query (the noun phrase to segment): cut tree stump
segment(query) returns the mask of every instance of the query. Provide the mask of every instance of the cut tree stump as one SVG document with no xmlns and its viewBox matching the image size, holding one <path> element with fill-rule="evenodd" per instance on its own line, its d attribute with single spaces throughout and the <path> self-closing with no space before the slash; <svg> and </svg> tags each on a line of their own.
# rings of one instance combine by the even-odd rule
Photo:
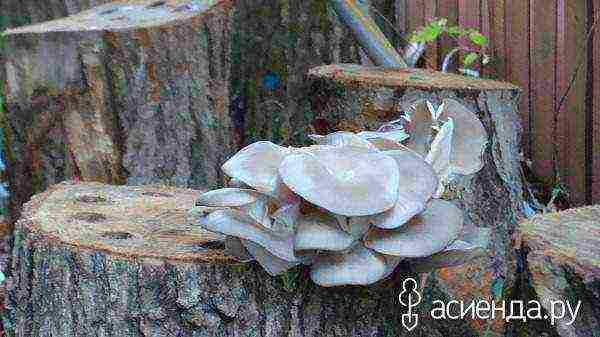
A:
<svg viewBox="0 0 600 337">
<path fill-rule="evenodd" d="M 114 186 L 97 183 L 77 183 L 64 182 L 35 197 L 25 205 L 22 218 L 16 223 L 7 317 L 18 337 L 59 336 L 104 336 L 108 337 L 135 336 L 341 336 L 365 337 L 370 336 L 478 336 L 466 320 L 434 320 L 428 315 L 430 307 L 422 304 L 413 309 L 421 316 L 416 330 L 409 332 L 401 326 L 402 316 L 407 310 L 397 301 L 406 275 L 397 271 L 392 278 L 367 287 L 320 288 L 311 282 L 305 269 L 296 269 L 282 277 L 272 278 L 254 263 L 239 264 L 225 254 L 222 237 L 194 226 L 186 214 L 201 191 L 157 186 Z M 430 286 L 423 294 L 423 298 L 442 299 Z"/>
<path fill-rule="evenodd" d="M 564 317 L 557 319 L 553 327 L 550 319 L 543 320 L 546 329 L 555 330 L 562 337 L 596 337 L 600 331 L 600 274 L 600 206 L 590 206 L 536 216 L 520 224 L 518 233 L 521 243 L 524 270 L 522 282 L 523 294 L 530 296 L 524 298 L 525 303 L 530 300 L 536 300 L 541 303 L 547 314 L 551 312 L 552 300 L 564 304 L 568 301 L 573 311 L 581 300 L 581 306 L 575 318 L 567 309 Z M 561 315 L 562 306 L 555 304 L 555 313 Z M 528 327 L 524 325 L 525 332 Z"/>
<path fill-rule="evenodd" d="M 0 2 L 0 32 L 6 29 L 60 18 L 109 2 L 111 0 L 47 0 L 43 1 L 35 0 L 4 0 Z M 4 69 L 5 50 L 3 50 L 0 43 L 0 69 Z M 5 82 L 5 75 L 4 71 L 0 71 L 0 90 Z"/>
<path fill-rule="evenodd" d="M 232 15 L 232 2 L 227 0 L 131 0 L 108 3 L 66 18 L 13 29 L 6 31 L 7 46 L 5 71 L 7 80 L 5 91 L 8 111 L 6 116 L 9 178 L 11 187 L 11 220 L 15 220 L 21 206 L 31 195 L 65 179 L 77 178 L 87 181 L 136 184 L 159 183 L 181 186 L 213 186 L 222 181 L 220 164 L 237 149 L 240 140 L 233 130 L 229 114 L 230 38 Z"/>
<path fill-rule="evenodd" d="M 313 111 L 330 129 L 351 131 L 375 130 L 386 122 L 396 119 L 417 100 L 425 98 L 438 103 L 445 98 L 454 98 L 471 110 L 479 117 L 487 132 L 489 139 L 483 158 L 485 164 L 482 170 L 471 176 L 456 176 L 443 199 L 455 201 L 464 210 L 467 221 L 473 225 L 492 229 L 489 257 L 475 263 L 437 271 L 432 283 L 448 299 L 465 301 L 494 298 L 499 301 L 507 298 L 514 289 L 516 256 L 512 236 L 522 215 L 523 196 L 520 160 L 520 137 L 521 129 L 517 110 L 520 92 L 518 87 L 509 83 L 475 78 L 421 69 L 396 70 L 347 64 L 316 67 L 310 70 L 309 77 L 312 81 L 311 99 Z M 504 335 L 505 323 L 501 318 L 494 321 L 473 321 L 473 327 L 481 335 Z"/>
</svg>

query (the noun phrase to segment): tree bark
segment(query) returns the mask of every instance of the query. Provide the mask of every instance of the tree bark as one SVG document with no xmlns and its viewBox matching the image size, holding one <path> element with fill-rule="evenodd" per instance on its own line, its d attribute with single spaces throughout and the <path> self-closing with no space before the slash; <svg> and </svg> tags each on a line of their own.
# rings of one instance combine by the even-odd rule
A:
<svg viewBox="0 0 600 337">
<path fill-rule="evenodd" d="M 563 337 L 594 337 L 600 330 L 600 310 L 598 306 L 600 299 L 600 240 L 599 205 L 566 210 L 562 212 L 535 216 L 519 225 L 518 234 L 523 270 L 520 277 L 521 299 L 526 303 L 533 300 L 539 301 L 549 318 L 536 320 L 535 328 L 539 331 L 533 331 L 532 324 L 521 324 L 515 327 L 517 334 L 525 331 L 531 334 L 541 335 L 542 331 Z M 562 315 L 560 304 L 553 304 L 553 301 L 570 306 L 571 310 L 566 309 L 564 317 L 554 319 L 550 318 L 550 314 Z M 577 314 L 573 315 L 577 307 Z"/>
<path fill-rule="evenodd" d="M 109 2 L 111 0 L 48 0 L 44 1 L 30 0 L 3 0 L 0 4 L 0 32 L 6 29 L 55 19 L 71 15 L 90 8 L 96 6 Z M 0 69 L 4 69 L 5 57 L 5 50 L 0 49 Z M 0 91 L 5 83 L 5 76 L 4 71 L 0 71 Z"/>
<path fill-rule="evenodd" d="M 332 130 L 375 130 L 384 123 L 398 118 L 415 100 L 425 98 L 437 103 L 446 98 L 454 98 L 473 111 L 481 119 L 490 140 L 483 156 L 485 164 L 482 170 L 471 176 L 456 176 L 443 198 L 456 202 L 465 212 L 466 221 L 480 227 L 492 228 L 492 239 L 487 258 L 460 267 L 443 269 L 435 273 L 435 283 L 438 289 L 446 298 L 466 301 L 493 298 L 498 301 L 508 298 L 515 289 L 516 255 L 512 237 L 522 213 L 523 195 L 519 148 L 521 131 L 517 111 L 520 89 L 512 84 L 420 69 L 394 70 L 353 65 L 332 65 L 312 68 L 308 76 L 312 81 L 311 97 L 313 110 L 318 118 L 328 121 Z M 472 325 L 483 336 L 488 328 L 494 335 L 503 335 L 505 328 L 503 319 L 492 321 L 477 321 Z"/>
<path fill-rule="evenodd" d="M 413 274 L 398 272 L 388 279 L 367 287 L 320 288 L 312 283 L 303 269 L 297 269 L 281 277 L 271 278 L 254 263 L 239 264 L 224 253 L 222 238 L 192 225 L 185 213 L 194 203 L 199 191 L 160 186 L 113 186 L 96 183 L 75 183 L 65 182 L 35 196 L 25 205 L 22 218 L 16 224 L 12 271 L 8 301 L 9 313 L 7 317 L 17 337 L 62 336 L 318 336 L 479 336 L 466 320 L 434 320 L 428 314 L 430 307 L 422 304 L 413 309 L 421 316 L 416 330 L 409 332 L 400 325 L 406 308 L 398 303 L 398 296 L 402 291 L 402 281 Z M 423 291 L 423 298 L 439 299 L 441 295 L 433 285 Z"/>
<path fill-rule="evenodd" d="M 131 1 L 106 4 L 64 19 L 7 30 L 6 76 L 8 165 L 11 190 L 11 219 L 15 219 L 21 206 L 30 196 L 54 183 L 70 178 L 111 183 L 143 184 L 158 182 L 181 186 L 214 186 L 221 182 L 222 176 L 219 169 L 222 162 L 237 149 L 240 137 L 233 129 L 229 111 L 230 52 L 232 15 L 232 2 L 225 0 L 212 2 L 210 7 L 178 0 L 165 1 Z"/>
</svg>

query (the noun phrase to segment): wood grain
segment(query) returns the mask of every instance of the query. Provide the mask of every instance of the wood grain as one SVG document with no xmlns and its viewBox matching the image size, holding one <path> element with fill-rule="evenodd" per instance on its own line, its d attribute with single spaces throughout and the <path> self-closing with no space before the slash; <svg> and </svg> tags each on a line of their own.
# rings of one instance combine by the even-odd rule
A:
<svg viewBox="0 0 600 337">
<path fill-rule="evenodd" d="M 600 203 L 600 23 L 597 22 L 594 36 L 593 37 L 593 68 L 589 70 L 592 74 L 591 79 L 593 85 L 591 93 L 593 97 L 592 102 L 592 127 L 593 131 L 592 140 L 593 144 L 592 149 L 593 158 L 592 166 L 593 175 L 592 190 L 592 204 Z M 600 0 L 593 0 L 593 6 L 594 16 L 598 21 L 600 10 Z"/>
</svg>

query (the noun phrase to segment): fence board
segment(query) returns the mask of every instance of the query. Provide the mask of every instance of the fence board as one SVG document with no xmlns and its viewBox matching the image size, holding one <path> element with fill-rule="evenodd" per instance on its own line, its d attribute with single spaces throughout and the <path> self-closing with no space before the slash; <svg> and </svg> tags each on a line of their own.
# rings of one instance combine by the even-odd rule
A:
<svg viewBox="0 0 600 337">
<path fill-rule="evenodd" d="M 505 6 L 505 0 L 488 0 L 488 10 L 481 13 L 489 18 L 489 24 L 490 50 L 488 51 L 492 57 L 492 63 L 487 68 L 491 69 L 487 71 L 487 75 L 497 78 L 504 78 L 508 73 L 507 62 L 508 52 L 507 37 L 508 35 Z"/>
<path fill-rule="evenodd" d="M 507 73 L 504 79 L 517 84 L 524 90 L 522 96 L 519 108 L 521 115 L 522 126 L 524 131 L 523 138 L 523 150 L 525 155 L 528 159 L 532 159 L 532 147 L 533 140 L 530 121 L 533 113 L 531 109 L 531 86 L 530 69 L 531 65 L 530 54 L 530 27 L 529 8 L 530 6 L 528 1 L 506 1 L 505 6 L 506 13 L 505 28 L 510 41 L 506 48 L 506 63 Z"/>
<path fill-rule="evenodd" d="M 589 80 L 592 81 L 592 90 L 591 94 L 593 95 L 592 104 L 592 129 L 593 127 L 592 140 L 593 143 L 592 148 L 592 164 L 593 180 L 591 188 L 592 188 L 592 203 L 600 203 L 600 23 L 597 23 L 592 44 L 593 52 L 593 68 L 589 70 L 592 75 Z M 600 9 L 600 0 L 591 1 L 594 18 L 598 20 Z"/>
<path fill-rule="evenodd" d="M 411 32 L 420 27 L 424 25 L 425 21 L 425 0 L 410 0 L 407 2 L 408 24 L 408 31 Z"/>
<path fill-rule="evenodd" d="M 564 181 L 572 192 L 573 205 L 594 202 L 600 204 L 600 26 L 594 37 L 587 57 L 558 118 L 558 131 L 555 138 L 552 133 L 554 113 L 561 95 L 566 90 L 577 65 L 577 59 L 583 52 L 585 46 L 583 37 L 590 24 L 591 10 L 600 11 L 600 0 L 524 0 L 520 1 L 500 0 L 396 0 L 396 19 L 400 28 L 411 31 L 419 27 L 433 16 L 448 18 L 449 23 L 478 28 L 491 39 L 489 52 L 492 56 L 492 64 L 482 69 L 484 75 L 518 84 L 524 90 L 519 108 L 524 132 L 522 145 L 524 157 L 532 160 L 534 172 L 544 181 L 549 183 L 554 181 L 554 142 L 558 143 L 557 164 Z M 453 45 L 450 39 L 442 37 L 435 48 L 429 48 L 427 56 L 429 65 L 434 64 L 441 65 L 443 57 Z"/>
<path fill-rule="evenodd" d="M 408 38 L 409 29 L 408 18 L 409 13 L 408 12 L 408 4 L 409 0 L 396 0 L 394 4 L 396 21 L 397 26 L 399 30 L 404 36 L 406 38 Z"/>
<path fill-rule="evenodd" d="M 439 49 L 437 43 L 431 43 L 426 52 L 426 56 L 428 60 L 427 68 L 439 69 Z M 438 0 L 430 0 L 424 2 L 424 22 L 425 24 L 429 22 L 438 16 Z"/>
<path fill-rule="evenodd" d="M 565 179 L 572 193 L 571 200 L 575 206 L 583 205 L 585 201 L 586 189 L 586 138 L 591 135 L 586 135 L 586 97 L 587 63 L 585 57 L 587 56 L 586 45 L 587 6 L 585 1 L 566 1 L 566 16 L 564 20 L 566 29 L 566 42 L 564 47 L 566 59 L 556 61 L 567 69 L 565 75 L 570 77 L 576 70 L 577 63 L 581 61 L 581 66 L 565 105 L 565 113 L 562 120 L 568 120 L 566 132 L 559 140 L 564 143 L 562 157 L 566 157 L 567 161 L 562 165 L 561 169 L 564 173 Z"/>
<path fill-rule="evenodd" d="M 458 15 L 459 25 L 466 27 L 470 27 L 478 29 L 481 29 L 481 0 L 459 0 L 459 4 Z M 479 64 L 475 64 L 471 67 L 475 70 L 480 70 Z M 461 55 L 461 59 L 462 57 L 465 55 Z"/>
<path fill-rule="evenodd" d="M 533 113 L 532 128 L 534 170 L 544 181 L 551 182 L 553 177 L 552 147 L 553 141 L 551 132 L 556 93 L 555 50 L 556 19 L 556 7 L 555 2 L 546 0 L 532 0 L 530 17 L 532 21 L 532 59 L 531 69 L 533 85 L 530 98 L 532 103 Z"/>
</svg>

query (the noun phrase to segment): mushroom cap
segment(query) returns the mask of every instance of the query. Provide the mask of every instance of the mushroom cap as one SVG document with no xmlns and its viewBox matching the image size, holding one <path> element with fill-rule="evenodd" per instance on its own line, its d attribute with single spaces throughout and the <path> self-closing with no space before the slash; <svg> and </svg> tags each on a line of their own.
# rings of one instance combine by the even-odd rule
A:
<svg viewBox="0 0 600 337">
<path fill-rule="evenodd" d="M 482 156 L 488 139 L 486 131 L 480 119 L 469 109 L 454 99 L 446 99 L 443 101 L 444 107 L 440 116 L 441 119 L 452 119 L 455 127 L 452 138 L 452 148 L 450 160 L 451 170 L 454 173 L 465 175 L 476 173 L 483 167 L 484 163 Z"/>
<path fill-rule="evenodd" d="M 410 115 L 410 137 L 407 146 L 418 153 L 424 155 L 429 151 L 429 146 L 431 141 L 433 121 L 431 112 L 426 100 L 419 100 L 413 104 L 413 111 Z"/>
<path fill-rule="evenodd" d="M 196 206 L 219 207 L 237 207 L 244 206 L 257 201 L 258 197 L 258 193 L 255 191 L 250 189 L 232 188 L 222 188 L 202 193 L 196 200 L 195 204 Z"/>
<path fill-rule="evenodd" d="M 269 275 L 274 276 L 278 275 L 285 272 L 290 269 L 291 269 L 301 263 L 299 261 L 295 262 L 291 262 L 281 259 L 276 256 L 272 254 L 267 250 L 261 246 L 251 241 L 245 240 L 240 240 L 248 252 L 263 268 Z"/>
<path fill-rule="evenodd" d="M 444 190 L 444 185 L 449 179 L 451 172 L 451 163 L 450 165 L 452 147 L 452 143 L 454 128 L 453 120 L 450 117 L 441 127 L 433 141 L 429 152 L 425 160 L 431 165 L 438 176 L 439 182 L 438 188 L 434 196 L 435 197 L 441 196 Z"/>
<path fill-rule="evenodd" d="M 387 266 L 384 257 L 368 249 L 361 245 L 355 245 L 349 251 L 343 252 L 333 252 L 318 255 L 314 263 L 311 268 L 310 276 L 315 283 L 325 287 L 348 285 L 364 285 L 371 284 L 381 279 L 386 274 Z"/>
<path fill-rule="evenodd" d="M 345 250 L 351 246 L 355 240 L 351 235 L 343 231 L 339 226 L 338 222 L 335 217 L 325 213 L 314 213 L 300 217 L 297 225 L 294 246 L 295 250 L 316 250 L 339 251 Z"/>
<path fill-rule="evenodd" d="M 309 138 L 319 145 L 342 146 L 352 146 L 361 147 L 369 149 L 374 149 L 375 147 L 367 140 L 351 132 L 345 131 L 339 131 L 324 136 L 320 135 L 309 135 Z"/>
<path fill-rule="evenodd" d="M 461 265 L 467 263 L 472 260 L 485 256 L 487 247 L 488 247 L 491 233 L 491 229 L 472 226 L 469 228 L 465 228 L 459 238 L 441 252 L 431 255 L 433 256 L 415 259 L 411 262 L 417 272 L 426 272 L 441 268 L 451 267 Z"/>
<path fill-rule="evenodd" d="M 255 219 L 244 213 L 233 209 L 219 209 L 199 219 L 199 225 L 210 231 L 216 232 L 246 240 L 251 241 L 261 246 L 279 258 L 291 262 L 297 262 L 298 260 L 294 253 L 294 240 L 293 235 L 285 236 L 279 236 L 275 235 L 268 229 L 257 223 Z"/>
<path fill-rule="evenodd" d="M 408 223 L 398 229 L 388 230 L 375 228 L 367 234 L 364 240 L 365 246 L 374 250 L 382 254 L 404 257 L 425 257 L 441 251 L 457 238 L 461 231 L 463 226 L 463 214 L 461 210 L 450 202 L 438 199 L 432 199 L 428 204 L 424 211 L 411 219 Z"/>
<path fill-rule="evenodd" d="M 383 152 L 394 159 L 398 163 L 400 178 L 400 183 L 398 193 L 398 200 L 392 209 L 383 213 L 376 215 L 372 223 L 379 228 L 388 229 L 398 228 L 407 222 L 410 218 L 423 211 L 427 202 L 437 190 L 438 186 L 438 180 L 435 170 L 421 156 L 410 150 L 395 150 Z"/>
<path fill-rule="evenodd" d="M 385 131 L 363 131 L 356 134 L 357 137 L 367 140 L 380 139 L 384 139 L 389 140 L 400 143 L 409 138 L 409 136 L 404 129 L 397 129 L 399 130 Z"/>
<path fill-rule="evenodd" d="M 397 188 L 399 181 L 398 166 L 392 158 L 383 154 L 379 151 L 350 146 L 332 147 L 317 146 L 303 149 L 285 157 L 279 169 L 280 174 L 284 182 L 290 189 L 303 198 L 312 203 L 336 214 L 350 216 L 362 216 L 375 214 L 391 209 L 397 200 Z"/>
<path fill-rule="evenodd" d="M 390 255 L 383 255 L 386 265 L 386 271 L 383 277 L 381 278 L 386 278 L 392 274 L 395 271 L 396 267 L 406 258 Z"/>
<path fill-rule="evenodd" d="M 248 185 L 260 192 L 275 196 L 277 195 L 281 182 L 278 175 L 278 168 L 284 157 L 291 152 L 291 150 L 267 141 L 260 141 L 249 145 L 238 152 L 222 165 L 222 169 L 227 175 Z"/>
<path fill-rule="evenodd" d="M 275 234 L 280 235 L 293 235 L 295 231 L 300 215 L 300 202 L 295 202 L 286 204 L 285 204 L 278 208 L 271 216 L 272 220 L 272 224 L 271 228 Z"/>
<path fill-rule="evenodd" d="M 389 139 L 381 138 L 373 138 L 368 140 L 375 146 L 375 148 L 381 151 L 394 150 L 396 150 L 404 148 L 405 146 L 398 142 Z"/>
<path fill-rule="evenodd" d="M 271 228 L 271 219 L 269 216 L 269 208 L 276 207 L 277 202 L 272 198 L 266 195 L 250 189 L 230 188 L 222 188 L 206 192 L 200 195 L 196 201 L 196 206 L 201 206 L 219 208 L 223 208 L 227 207 L 236 209 L 246 213 L 264 227 Z"/>
<path fill-rule="evenodd" d="M 242 181 L 238 179 L 234 178 L 230 178 L 227 182 L 226 186 L 230 188 L 237 188 L 248 189 L 251 187 Z"/>
<path fill-rule="evenodd" d="M 373 219 L 376 215 L 370 216 L 349 217 L 338 215 L 333 214 L 337 220 L 340 228 L 345 232 L 351 235 L 355 239 L 359 239 L 363 237 L 368 231 L 372 225 Z"/>
</svg>

